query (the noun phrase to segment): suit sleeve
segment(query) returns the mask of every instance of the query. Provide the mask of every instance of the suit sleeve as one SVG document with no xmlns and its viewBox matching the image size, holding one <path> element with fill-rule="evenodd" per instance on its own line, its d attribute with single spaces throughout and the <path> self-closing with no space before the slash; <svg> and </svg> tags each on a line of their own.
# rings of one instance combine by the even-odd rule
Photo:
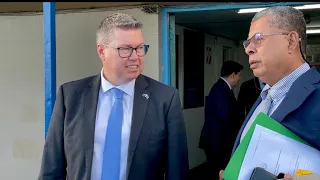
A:
<svg viewBox="0 0 320 180">
<path fill-rule="evenodd" d="M 64 125 L 65 110 L 64 101 L 64 96 L 63 87 L 61 86 L 58 91 L 56 100 L 47 135 L 43 151 L 41 166 L 39 177 L 38 180 L 66 180 L 66 161 L 64 151 L 64 137 L 63 139 Z"/>
<path fill-rule="evenodd" d="M 168 110 L 166 118 L 167 122 L 168 144 L 167 166 L 166 173 L 166 180 L 184 180 L 188 179 L 189 166 L 188 159 L 188 151 L 186 131 L 185 124 L 183 116 L 181 104 L 178 92 L 176 89 L 175 91 Z"/>
</svg>

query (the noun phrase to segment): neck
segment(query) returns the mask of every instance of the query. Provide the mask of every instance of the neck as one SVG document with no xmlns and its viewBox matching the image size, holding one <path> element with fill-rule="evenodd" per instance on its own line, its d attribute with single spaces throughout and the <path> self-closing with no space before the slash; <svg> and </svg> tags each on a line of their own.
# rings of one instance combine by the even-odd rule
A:
<svg viewBox="0 0 320 180">
<path fill-rule="evenodd" d="M 116 77 L 114 77 L 116 76 L 108 73 L 104 70 L 103 71 L 103 75 L 105 79 L 113 85 L 116 86 L 120 86 L 120 85 L 124 83 L 120 81 L 122 80 L 117 79 Z"/>
<path fill-rule="evenodd" d="M 230 85 L 232 89 L 234 87 L 233 82 L 230 77 L 223 77 Z"/>
<path fill-rule="evenodd" d="M 279 74 L 273 77 L 275 78 L 268 80 L 270 81 L 266 82 L 269 86 L 273 86 L 274 85 L 288 75 L 294 71 L 298 68 L 304 63 L 306 62 L 303 60 L 298 60 L 300 61 L 295 61 L 289 62 L 290 64 L 290 66 L 288 65 L 284 67 L 287 67 L 286 70 L 280 73 L 277 73 Z"/>
</svg>

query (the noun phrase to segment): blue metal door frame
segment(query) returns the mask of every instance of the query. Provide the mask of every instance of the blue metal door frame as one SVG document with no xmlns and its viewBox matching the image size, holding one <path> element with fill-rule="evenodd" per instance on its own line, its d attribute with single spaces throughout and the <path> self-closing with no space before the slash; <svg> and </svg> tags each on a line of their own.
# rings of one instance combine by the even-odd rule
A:
<svg viewBox="0 0 320 180">
<path fill-rule="evenodd" d="M 171 62 L 170 58 L 169 29 L 169 14 L 184 12 L 191 12 L 208 11 L 227 10 L 231 10 L 251 8 L 261 8 L 275 6 L 281 6 L 285 5 L 290 6 L 296 6 L 310 4 L 319 4 L 319 2 L 253 2 L 251 3 L 235 3 L 207 5 L 195 6 L 196 5 L 191 6 L 181 7 L 173 7 L 163 8 L 161 11 L 161 26 L 162 36 L 161 40 L 162 44 L 161 50 L 162 64 L 162 69 L 161 82 L 168 85 L 171 85 L 171 66 L 170 68 Z"/>
</svg>

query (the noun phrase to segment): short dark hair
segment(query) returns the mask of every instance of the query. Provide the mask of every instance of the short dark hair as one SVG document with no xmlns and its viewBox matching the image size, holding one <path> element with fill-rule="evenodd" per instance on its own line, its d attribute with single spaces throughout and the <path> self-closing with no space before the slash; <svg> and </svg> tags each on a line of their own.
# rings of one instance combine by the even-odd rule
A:
<svg viewBox="0 0 320 180">
<path fill-rule="evenodd" d="M 225 61 L 222 66 L 220 74 L 221 74 L 221 77 L 227 77 L 231 75 L 233 73 L 238 73 L 243 70 L 243 66 L 237 62 L 233 61 Z"/>
</svg>

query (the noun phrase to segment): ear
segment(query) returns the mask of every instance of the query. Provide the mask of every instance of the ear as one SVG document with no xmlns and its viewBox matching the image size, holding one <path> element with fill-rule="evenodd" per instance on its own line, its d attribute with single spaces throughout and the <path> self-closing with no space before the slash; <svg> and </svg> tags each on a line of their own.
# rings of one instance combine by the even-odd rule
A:
<svg viewBox="0 0 320 180">
<path fill-rule="evenodd" d="M 232 78 L 234 78 L 236 74 L 234 71 L 231 75 Z"/>
<path fill-rule="evenodd" d="M 105 60 L 104 56 L 105 58 L 105 50 L 104 52 L 105 49 L 103 45 L 101 44 L 97 44 L 97 52 L 102 62 L 103 61 Z"/>
<path fill-rule="evenodd" d="M 294 31 L 289 34 L 288 35 L 288 43 L 289 41 L 288 48 L 289 54 L 291 54 L 296 51 L 297 47 L 299 50 L 299 36 L 297 32 Z"/>
</svg>

